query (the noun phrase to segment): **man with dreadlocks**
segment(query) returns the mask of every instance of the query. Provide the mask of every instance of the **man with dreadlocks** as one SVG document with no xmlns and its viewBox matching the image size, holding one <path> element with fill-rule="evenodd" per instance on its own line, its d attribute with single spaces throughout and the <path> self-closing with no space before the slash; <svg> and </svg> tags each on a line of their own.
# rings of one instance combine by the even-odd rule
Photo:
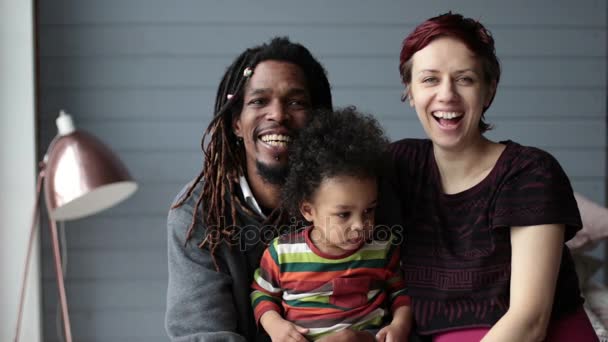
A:
<svg viewBox="0 0 608 342">
<path fill-rule="evenodd" d="M 274 38 L 269 43 L 247 49 L 226 70 L 217 91 L 214 117 L 203 135 L 201 145 L 205 156 L 201 173 L 181 191 L 168 215 L 168 281 L 166 327 L 169 337 L 175 341 L 249 341 L 264 340 L 269 338 L 257 329 L 250 302 L 249 287 L 266 244 L 261 228 L 264 222 L 274 222 L 281 214 L 272 211 L 279 206 L 280 190 L 287 173 L 287 147 L 314 109 L 333 109 L 329 83 L 324 68 L 303 45 L 290 42 L 287 38 Z"/>
</svg>

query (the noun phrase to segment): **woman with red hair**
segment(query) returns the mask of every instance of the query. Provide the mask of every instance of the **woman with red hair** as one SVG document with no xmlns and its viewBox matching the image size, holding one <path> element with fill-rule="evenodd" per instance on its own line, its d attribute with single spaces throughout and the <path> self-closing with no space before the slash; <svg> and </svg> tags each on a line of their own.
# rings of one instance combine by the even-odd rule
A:
<svg viewBox="0 0 608 342">
<path fill-rule="evenodd" d="M 403 41 L 399 68 L 405 87 L 404 98 L 416 112 L 429 139 L 405 139 L 391 144 L 394 175 L 386 189 L 406 231 L 402 261 L 406 284 L 409 288 L 417 331 L 437 341 L 598 341 L 585 313 L 571 256 L 564 244 L 581 228 L 581 220 L 569 180 L 555 158 L 540 149 L 524 146 L 510 140 L 498 142 L 491 141 L 483 135 L 491 126 L 485 121 L 484 114 L 493 101 L 500 78 L 500 68 L 491 34 L 480 22 L 456 14 L 449 13 L 426 20 Z"/>
</svg>

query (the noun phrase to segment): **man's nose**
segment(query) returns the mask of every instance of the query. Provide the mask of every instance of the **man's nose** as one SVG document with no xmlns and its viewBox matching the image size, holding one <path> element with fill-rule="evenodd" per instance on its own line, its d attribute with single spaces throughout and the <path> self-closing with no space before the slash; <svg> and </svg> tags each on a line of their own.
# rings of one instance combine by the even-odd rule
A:
<svg viewBox="0 0 608 342">
<path fill-rule="evenodd" d="M 268 109 L 267 119 L 279 122 L 283 122 L 287 120 L 289 116 L 289 115 L 285 107 L 280 101 L 273 101 L 269 104 Z"/>
</svg>

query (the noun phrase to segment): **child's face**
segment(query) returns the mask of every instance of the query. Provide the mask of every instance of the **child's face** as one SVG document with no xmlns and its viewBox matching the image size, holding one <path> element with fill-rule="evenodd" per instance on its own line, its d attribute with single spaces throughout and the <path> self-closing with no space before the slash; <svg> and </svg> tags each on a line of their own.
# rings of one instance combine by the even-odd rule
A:
<svg viewBox="0 0 608 342">
<path fill-rule="evenodd" d="M 316 247 L 326 254 L 339 255 L 358 249 L 370 235 L 374 225 L 374 216 L 377 203 L 377 183 L 375 178 L 358 178 L 350 176 L 337 176 L 323 180 L 310 202 L 306 200 L 300 207 L 301 212 L 307 220 L 313 222 L 314 227 L 311 233 L 311 238 Z"/>
</svg>

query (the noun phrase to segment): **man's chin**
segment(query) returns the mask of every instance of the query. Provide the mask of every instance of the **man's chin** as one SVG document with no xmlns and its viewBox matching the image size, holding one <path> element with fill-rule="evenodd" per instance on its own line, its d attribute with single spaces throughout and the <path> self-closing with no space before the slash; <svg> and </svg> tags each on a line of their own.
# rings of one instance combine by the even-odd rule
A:
<svg viewBox="0 0 608 342">
<path fill-rule="evenodd" d="M 284 184 L 288 174 L 288 166 L 280 164 L 274 165 L 270 165 L 263 163 L 259 161 L 256 161 L 256 167 L 258 175 L 266 182 L 270 184 L 277 185 L 282 185 Z"/>
</svg>

